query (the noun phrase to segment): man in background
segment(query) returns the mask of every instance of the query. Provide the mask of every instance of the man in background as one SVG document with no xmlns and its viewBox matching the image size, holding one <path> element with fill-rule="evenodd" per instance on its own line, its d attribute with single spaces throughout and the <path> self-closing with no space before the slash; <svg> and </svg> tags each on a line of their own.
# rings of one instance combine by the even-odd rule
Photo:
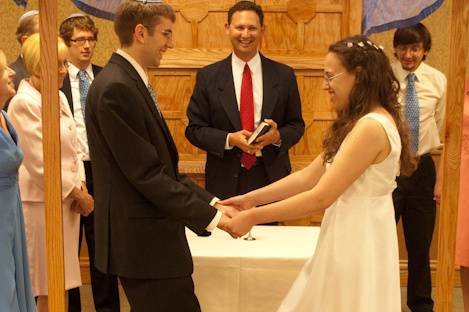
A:
<svg viewBox="0 0 469 312">
<path fill-rule="evenodd" d="M 265 57 L 258 51 L 264 32 L 264 15 L 261 7 L 250 1 L 240 1 L 230 8 L 225 30 L 232 44 L 233 53 L 225 59 L 205 67 L 198 71 L 195 87 L 187 109 L 189 123 L 185 132 L 187 139 L 194 145 L 207 152 L 206 171 L 206 189 L 220 198 L 227 198 L 265 186 L 290 174 L 291 168 L 288 152 L 291 147 L 299 141 L 304 132 L 304 123 L 301 113 L 301 104 L 295 75 L 293 69 Z M 257 140 L 256 144 L 247 144 L 251 134 L 261 121 L 271 124 L 271 129 Z"/>
<path fill-rule="evenodd" d="M 401 217 L 408 256 L 407 306 L 414 312 L 424 312 L 433 311 L 432 289 L 429 256 L 436 215 L 436 205 L 434 195 L 437 191 L 439 182 L 443 174 L 436 174 L 435 166 L 430 153 L 441 147 L 440 134 L 444 123 L 446 88 L 447 81 L 442 73 L 424 62 L 431 48 L 431 36 L 428 30 L 422 23 L 408 27 L 395 30 L 393 42 L 395 55 L 398 61 L 392 64 L 393 70 L 400 84 L 400 96 L 403 112 L 406 117 L 410 132 L 411 147 L 418 160 L 418 166 L 415 172 L 409 177 L 402 176 L 397 178 L 397 187 L 393 194 L 396 223 Z M 443 163 L 440 157 L 440 170 Z"/>
<path fill-rule="evenodd" d="M 39 32 L 39 11 L 35 10 L 32 10 L 25 13 L 19 18 L 16 33 L 16 38 L 21 47 L 26 39 L 33 34 Z M 29 76 L 26 69 L 21 53 L 14 62 L 8 65 L 16 73 L 13 79 L 15 87 L 15 90 L 17 90 L 21 80 Z M 7 111 L 9 103 L 9 99 L 4 107 L 4 110 Z"/>
</svg>

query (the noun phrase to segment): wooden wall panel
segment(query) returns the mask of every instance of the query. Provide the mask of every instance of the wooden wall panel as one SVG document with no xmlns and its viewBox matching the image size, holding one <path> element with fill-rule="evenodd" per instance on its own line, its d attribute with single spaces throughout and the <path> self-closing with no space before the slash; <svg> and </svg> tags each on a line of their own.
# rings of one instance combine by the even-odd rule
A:
<svg viewBox="0 0 469 312">
<path fill-rule="evenodd" d="M 297 27 L 295 23 L 283 12 L 277 13 L 267 13 L 265 16 L 265 20 L 266 30 L 262 44 L 262 49 L 274 51 L 289 51 L 296 50 L 297 36 Z M 282 27 L 278 27 L 277 25 L 282 25 Z"/>
<path fill-rule="evenodd" d="M 224 12 L 210 12 L 206 18 L 199 24 L 199 35 L 198 46 L 199 48 L 214 49 L 219 49 L 221 48 L 230 49 L 231 45 L 225 33 L 226 13 Z"/>
<path fill-rule="evenodd" d="M 177 21 L 174 26 L 173 30 L 175 42 L 174 43 L 176 48 L 196 48 L 196 46 L 193 46 L 192 38 L 191 23 L 184 19 L 184 18 L 179 11 L 176 16 L 176 21 Z"/>
<path fill-rule="evenodd" d="M 327 51 L 329 45 L 334 42 L 341 38 L 342 13 L 317 13 L 314 19 L 309 23 L 305 25 L 305 36 L 304 49 L 308 51 L 312 51 L 320 55 L 324 55 Z"/>
</svg>

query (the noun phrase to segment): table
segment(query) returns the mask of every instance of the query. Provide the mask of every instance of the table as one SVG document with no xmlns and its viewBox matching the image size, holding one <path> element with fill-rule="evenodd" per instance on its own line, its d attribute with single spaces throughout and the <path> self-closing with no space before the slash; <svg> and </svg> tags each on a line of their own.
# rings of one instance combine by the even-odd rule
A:
<svg viewBox="0 0 469 312">
<path fill-rule="evenodd" d="M 187 229 L 187 235 L 194 262 L 194 272 L 193 276 L 196 292 L 203 312 L 267 312 L 276 311 L 280 303 L 285 296 L 305 262 L 313 255 L 319 233 L 319 227 L 303 226 L 255 226 L 252 232 L 256 239 L 255 241 L 248 241 L 241 239 L 234 240 L 226 233 L 218 229 L 214 231 L 210 237 L 199 237 Z"/>
</svg>

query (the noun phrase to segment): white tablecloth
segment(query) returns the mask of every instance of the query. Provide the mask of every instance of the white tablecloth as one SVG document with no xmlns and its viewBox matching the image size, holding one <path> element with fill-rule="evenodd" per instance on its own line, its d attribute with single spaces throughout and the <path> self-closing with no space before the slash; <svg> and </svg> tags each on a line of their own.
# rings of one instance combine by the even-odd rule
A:
<svg viewBox="0 0 469 312">
<path fill-rule="evenodd" d="M 319 227 L 275 226 L 255 226 L 252 232 L 256 239 L 255 241 L 246 241 L 242 239 L 233 239 L 223 231 L 215 230 L 210 237 L 198 237 L 188 229 L 187 235 L 194 262 L 194 276 L 195 290 L 200 302 L 203 312 L 268 312 L 275 311 L 286 294 L 306 260 L 313 255 L 319 233 Z"/>
</svg>

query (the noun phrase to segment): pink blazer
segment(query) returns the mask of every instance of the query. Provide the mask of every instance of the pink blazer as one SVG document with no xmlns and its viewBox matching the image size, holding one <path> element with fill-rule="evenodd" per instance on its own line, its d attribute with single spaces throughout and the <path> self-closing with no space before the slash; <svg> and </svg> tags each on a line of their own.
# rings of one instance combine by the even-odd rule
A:
<svg viewBox="0 0 469 312">
<path fill-rule="evenodd" d="M 19 183 L 22 202 L 44 202 L 44 180 L 42 132 L 42 123 L 41 94 L 27 80 L 22 80 L 19 86 L 17 93 L 11 101 L 8 111 L 9 116 L 18 134 L 19 140 L 19 145 L 24 154 L 24 159 L 19 170 Z M 82 159 L 79 149 L 74 120 L 65 96 L 62 92 L 59 92 L 60 102 L 60 129 L 61 151 L 62 201 L 69 195 L 74 187 L 80 187 L 82 181 L 85 181 L 85 177 Z"/>
</svg>

